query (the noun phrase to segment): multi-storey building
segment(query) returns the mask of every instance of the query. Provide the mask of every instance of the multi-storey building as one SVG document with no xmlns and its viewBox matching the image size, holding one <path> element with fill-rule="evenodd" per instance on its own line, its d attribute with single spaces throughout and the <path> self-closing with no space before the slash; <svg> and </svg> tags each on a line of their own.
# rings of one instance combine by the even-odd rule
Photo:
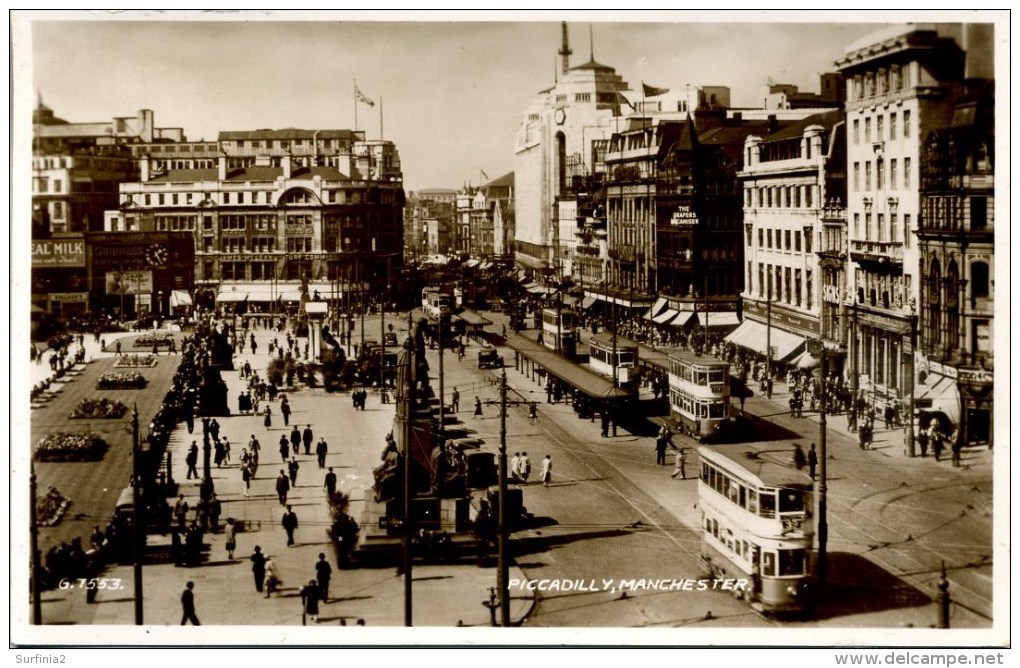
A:
<svg viewBox="0 0 1020 668">
<path fill-rule="evenodd" d="M 921 141 L 932 128 L 947 126 L 951 113 L 948 97 L 963 75 L 964 53 L 954 39 L 940 35 L 933 27 L 911 26 L 891 28 L 871 35 L 851 46 L 836 65 L 847 81 L 847 165 L 848 175 L 847 216 L 850 262 L 848 273 L 856 327 L 850 371 L 871 403 L 898 407 L 912 392 L 914 355 L 911 341 L 917 314 L 920 256 L 916 237 L 920 212 L 919 169 Z"/>
<path fill-rule="evenodd" d="M 562 275 L 565 261 L 571 260 L 560 249 L 562 239 L 568 244 L 573 243 L 576 218 L 560 219 L 559 198 L 576 199 L 572 188 L 593 176 L 597 160 L 593 148 L 596 142 L 605 142 L 613 132 L 620 129 L 622 92 L 630 88 L 614 68 L 595 62 L 593 55 L 586 63 L 571 67 L 566 24 L 562 26 L 561 71 L 555 86 L 540 92 L 527 108 L 515 138 L 515 240 L 517 261 L 533 269 L 558 269 Z"/>
<path fill-rule="evenodd" d="M 140 182 L 120 185 L 120 211 L 108 216 L 111 229 L 192 232 L 195 242 L 196 281 L 202 289 L 198 303 L 295 301 L 318 292 L 322 299 L 338 299 L 349 293 L 383 289 L 388 284 L 387 271 L 401 266 L 404 194 L 398 152 L 390 141 L 365 141 L 363 131 L 288 129 L 222 132 L 216 142 L 138 145 L 131 148 L 140 164 Z"/>
<path fill-rule="evenodd" d="M 920 169 L 921 213 L 917 232 L 920 254 L 919 306 L 917 310 L 920 360 L 915 396 L 920 409 L 959 427 L 965 443 L 992 442 L 994 337 L 994 131 L 994 88 L 988 80 L 970 79 L 955 102 L 951 121 L 944 127 L 931 129 L 924 139 Z"/>
<path fill-rule="evenodd" d="M 834 370 L 845 353 L 846 314 L 841 297 L 844 291 L 845 235 L 840 224 L 842 204 L 845 199 L 845 128 L 838 110 L 812 115 L 777 132 L 763 136 L 749 136 L 745 142 L 744 168 L 739 175 L 743 191 L 745 272 L 742 298 L 744 321 L 726 339 L 770 357 L 775 362 L 812 364 L 806 345 L 807 340 L 822 338 L 834 353 Z"/>
<path fill-rule="evenodd" d="M 442 189 L 436 188 L 423 190 L 413 193 L 411 205 L 408 210 L 409 224 L 415 231 L 415 237 L 418 244 L 415 248 L 415 255 L 420 256 L 436 255 L 452 253 L 457 248 L 458 236 L 455 224 L 455 214 L 457 199 L 457 191 L 453 189 Z"/>
<path fill-rule="evenodd" d="M 33 242 L 32 303 L 55 315 L 65 318 L 98 306 L 90 301 L 86 266 L 85 233 L 103 230 L 104 211 L 117 207 L 119 183 L 138 179 L 138 168 L 127 147 L 140 142 L 171 142 L 183 140 L 183 136 L 179 128 L 155 128 L 153 111 L 141 110 L 136 117 L 119 117 L 106 122 L 76 123 L 59 118 L 40 99 L 33 116 L 32 169 L 32 238 Z"/>
<path fill-rule="evenodd" d="M 486 204 L 486 198 L 482 189 L 467 187 L 457 194 L 456 209 L 456 223 L 458 242 L 456 249 L 458 253 L 478 258 L 492 254 L 492 220 Z"/>
<path fill-rule="evenodd" d="M 482 189 L 485 196 L 485 205 L 491 220 L 492 234 L 492 247 L 490 252 L 493 257 L 500 258 L 512 255 L 515 217 L 514 212 L 514 173 L 510 172 L 484 185 Z"/>
</svg>

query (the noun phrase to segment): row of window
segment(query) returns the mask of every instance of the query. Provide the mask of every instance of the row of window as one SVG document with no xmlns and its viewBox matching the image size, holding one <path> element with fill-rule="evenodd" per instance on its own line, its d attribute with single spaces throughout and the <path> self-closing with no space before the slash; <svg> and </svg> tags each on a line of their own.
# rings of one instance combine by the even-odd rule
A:
<svg viewBox="0 0 1020 668">
<path fill-rule="evenodd" d="M 817 198 L 815 196 L 817 185 L 795 185 L 756 187 L 744 187 L 744 208 L 812 208 Z"/>
<path fill-rule="evenodd" d="M 719 524 L 718 520 L 706 516 L 704 522 L 704 531 L 715 538 L 730 551 L 730 555 L 745 561 L 752 573 L 758 570 L 760 561 L 760 575 L 766 577 L 807 575 L 807 551 L 803 549 L 781 549 L 774 551 L 762 551 L 760 547 L 746 540 L 735 538 L 732 530 Z"/>
<path fill-rule="evenodd" d="M 618 363 L 614 365 L 612 361 L 614 356 L 612 348 L 606 348 L 599 346 L 590 346 L 589 350 L 590 358 L 609 366 L 629 366 L 633 366 L 636 360 L 636 351 L 629 349 L 624 350 L 618 349 L 614 352 Z"/>
<path fill-rule="evenodd" d="M 813 292 L 813 273 L 811 269 L 802 270 L 762 263 L 758 263 L 758 270 L 757 295 L 761 298 L 797 306 L 807 306 Z M 748 281 L 751 282 L 752 263 L 748 261 Z"/>
<path fill-rule="evenodd" d="M 672 358 L 669 362 L 669 373 L 680 381 L 700 386 L 707 387 L 712 384 L 725 383 L 728 379 L 728 364 L 715 367 L 707 367 L 697 366 Z"/>
<path fill-rule="evenodd" d="M 179 215 L 181 216 L 172 215 L 168 216 L 157 216 L 155 219 L 155 229 L 158 231 L 195 231 L 197 224 L 197 216 Z"/>
<path fill-rule="evenodd" d="M 37 177 L 33 179 L 33 194 L 54 193 L 61 193 L 63 189 L 62 179 L 52 179 L 52 190 L 51 187 L 51 179 L 47 177 Z"/>
<path fill-rule="evenodd" d="M 912 85 L 913 75 L 911 66 L 902 67 L 897 64 L 892 64 L 889 69 L 881 68 L 875 71 L 857 75 L 848 83 L 850 99 L 855 100 L 882 95 L 908 88 Z"/>
<path fill-rule="evenodd" d="M 221 246 L 220 250 L 225 253 L 242 253 L 246 252 L 259 253 L 273 253 L 276 249 L 276 237 L 254 237 L 248 240 L 242 237 L 229 237 L 221 239 Z M 211 239 L 207 244 L 207 251 L 211 246 Z"/>
<path fill-rule="evenodd" d="M 874 162 L 874 182 L 872 176 L 872 161 L 864 161 L 863 188 L 861 178 L 861 163 L 856 160 L 853 164 L 853 178 L 852 183 L 853 191 L 871 191 L 874 183 L 874 190 L 900 190 L 901 182 L 898 168 L 899 164 L 897 158 L 891 158 L 888 162 L 889 171 L 887 181 L 885 172 L 886 162 L 883 158 L 877 158 Z M 907 190 L 911 189 L 911 169 L 912 163 L 911 158 L 907 157 L 902 160 L 903 166 L 902 175 L 902 189 Z"/>
<path fill-rule="evenodd" d="M 189 205 L 213 198 L 210 193 L 145 193 L 140 197 L 144 206 Z M 228 191 L 220 193 L 223 205 L 263 204 L 268 205 L 273 203 L 273 191 Z M 362 204 L 365 200 L 363 193 L 357 190 L 323 190 L 324 204 Z M 312 194 L 304 190 L 296 190 L 283 199 L 280 204 L 318 206 L 319 202 Z M 380 203 L 391 203 L 393 198 L 389 191 L 381 191 L 380 196 Z M 37 179 L 36 192 L 47 192 L 46 179 Z M 134 197 L 128 194 L 126 202 L 132 202 Z"/>
<path fill-rule="evenodd" d="M 895 110 L 888 113 L 888 124 L 885 123 L 885 114 L 880 113 L 874 116 L 867 116 L 863 118 L 863 137 L 861 133 L 862 122 L 860 118 L 854 118 L 852 125 L 852 140 L 854 145 L 865 144 L 876 142 L 893 141 L 898 139 L 911 137 L 912 131 L 911 123 L 912 118 L 910 109 L 904 109 L 901 114 Z M 874 135 L 872 131 L 872 119 L 874 119 Z M 885 131 L 888 126 L 888 137 Z"/>
<path fill-rule="evenodd" d="M 874 215 L 868 211 L 864 216 L 864 228 L 861 227 L 861 213 L 854 213 L 854 235 L 856 239 L 868 241 L 872 240 L 881 243 L 897 243 L 902 242 L 905 247 L 909 248 L 911 244 L 911 228 L 912 218 L 911 214 L 904 214 L 902 231 L 899 224 L 898 212 L 891 212 L 886 220 L 885 213 L 878 213 Z"/>
<path fill-rule="evenodd" d="M 798 230 L 788 230 L 758 228 L 758 248 L 763 249 L 770 249 L 801 252 L 802 248 L 802 232 Z M 812 254 L 812 234 L 803 234 L 804 252 L 808 254 Z M 752 245 L 751 231 L 747 231 L 747 238 L 748 247 Z"/>
<path fill-rule="evenodd" d="M 987 198 L 983 197 L 962 198 L 958 196 L 925 196 L 922 201 L 922 212 L 925 228 L 930 229 L 955 230 L 964 230 L 968 221 L 970 230 L 982 230 L 987 228 L 989 208 Z"/>
<path fill-rule="evenodd" d="M 709 462 L 703 461 L 701 465 L 701 482 L 720 494 L 733 504 L 753 515 L 769 518 L 786 515 L 804 515 L 808 513 L 808 499 L 804 489 L 789 487 L 778 488 L 753 486 L 735 478 L 729 473 Z"/>
<path fill-rule="evenodd" d="M 698 399 L 672 388 L 670 392 L 671 405 L 680 413 L 694 419 L 724 419 L 728 417 L 728 399 L 714 400 Z"/>
</svg>

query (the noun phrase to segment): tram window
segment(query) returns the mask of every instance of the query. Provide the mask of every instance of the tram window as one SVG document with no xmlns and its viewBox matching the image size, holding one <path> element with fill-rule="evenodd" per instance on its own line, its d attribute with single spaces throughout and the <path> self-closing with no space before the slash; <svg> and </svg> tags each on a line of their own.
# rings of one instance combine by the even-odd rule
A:
<svg viewBox="0 0 1020 668">
<path fill-rule="evenodd" d="M 729 497 L 730 483 L 730 479 L 723 477 L 721 477 L 719 492 L 724 496 Z"/>
<path fill-rule="evenodd" d="M 735 504 L 739 504 L 740 490 L 740 486 L 734 482 L 730 482 L 727 491 L 727 495 L 730 501 Z"/>
<path fill-rule="evenodd" d="M 704 371 L 700 370 L 695 373 L 695 384 L 702 386 L 708 386 L 708 374 Z"/>
<path fill-rule="evenodd" d="M 634 363 L 634 354 L 631 352 L 621 352 L 619 355 L 619 364 L 621 365 Z"/>
<path fill-rule="evenodd" d="M 748 489 L 747 506 L 747 510 L 753 514 L 758 514 L 758 498 L 757 491 L 753 489 Z"/>
<path fill-rule="evenodd" d="M 710 468 L 708 472 L 707 482 L 712 489 L 717 489 L 717 473 L 714 468 Z"/>
<path fill-rule="evenodd" d="M 721 402 L 716 402 L 709 405 L 709 417 L 711 418 L 720 419 L 725 417 L 725 404 Z"/>
<path fill-rule="evenodd" d="M 717 383 L 724 382 L 725 378 L 723 370 L 719 369 L 714 369 L 709 371 L 709 379 L 710 383 Z"/>
<path fill-rule="evenodd" d="M 705 403 L 698 403 L 698 417 L 703 418 L 708 418 L 708 405 Z"/>
<path fill-rule="evenodd" d="M 774 492 L 761 492 L 759 496 L 759 502 L 760 506 L 759 515 L 763 517 L 775 517 L 776 501 Z"/>
<path fill-rule="evenodd" d="M 737 503 L 743 508 L 747 508 L 746 501 L 746 488 L 742 485 L 738 485 L 738 499 Z"/>
<path fill-rule="evenodd" d="M 709 472 L 710 470 L 707 464 L 702 464 L 701 469 L 701 479 L 707 484 L 709 480 Z"/>
<path fill-rule="evenodd" d="M 776 555 L 772 552 L 762 552 L 762 566 L 761 571 L 763 576 L 775 576 Z"/>
<path fill-rule="evenodd" d="M 804 512 L 804 498 L 803 494 L 800 490 L 790 489 L 783 489 L 779 495 L 779 513 Z"/>
<path fill-rule="evenodd" d="M 779 576 L 785 576 L 801 575 L 805 574 L 805 550 L 778 550 Z"/>
</svg>

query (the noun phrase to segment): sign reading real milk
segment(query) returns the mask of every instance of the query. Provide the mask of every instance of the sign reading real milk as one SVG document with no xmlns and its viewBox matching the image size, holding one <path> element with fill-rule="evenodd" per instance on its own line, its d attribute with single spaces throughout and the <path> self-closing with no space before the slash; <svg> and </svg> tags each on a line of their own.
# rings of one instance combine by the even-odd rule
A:
<svg viewBox="0 0 1020 668">
<path fill-rule="evenodd" d="M 32 240 L 32 267 L 85 267 L 85 247 L 83 237 L 75 238 L 40 240 Z"/>
</svg>

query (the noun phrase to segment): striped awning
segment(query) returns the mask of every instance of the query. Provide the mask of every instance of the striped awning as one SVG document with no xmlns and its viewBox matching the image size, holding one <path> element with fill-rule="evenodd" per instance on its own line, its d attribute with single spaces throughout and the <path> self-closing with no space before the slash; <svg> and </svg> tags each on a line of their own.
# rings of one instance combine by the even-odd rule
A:
<svg viewBox="0 0 1020 668">
<path fill-rule="evenodd" d="M 667 324 L 680 313 L 678 311 L 671 309 L 666 309 L 661 313 L 653 317 L 653 321 L 657 324 Z"/>
</svg>

